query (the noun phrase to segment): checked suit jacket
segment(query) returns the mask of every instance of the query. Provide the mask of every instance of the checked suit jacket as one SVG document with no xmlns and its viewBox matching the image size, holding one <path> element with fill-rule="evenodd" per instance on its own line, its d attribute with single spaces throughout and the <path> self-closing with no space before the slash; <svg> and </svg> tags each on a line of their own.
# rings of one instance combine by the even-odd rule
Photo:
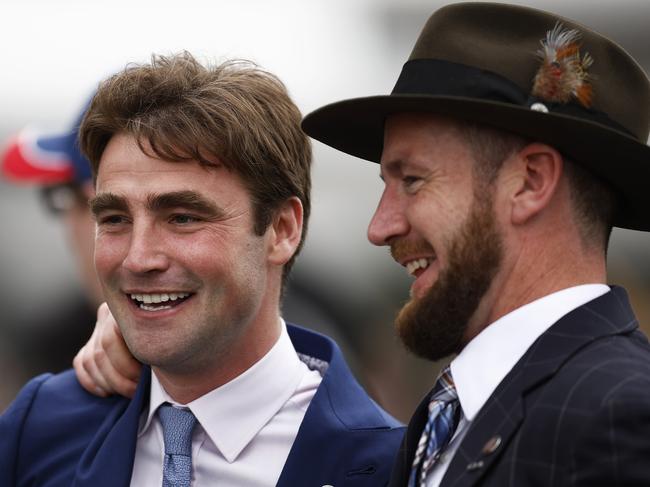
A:
<svg viewBox="0 0 650 487">
<path fill-rule="evenodd" d="M 626 293 L 622 288 L 612 287 L 611 291 L 569 313 L 542 334 L 504 379 L 475 418 L 452 460 L 440 486 L 445 487 L 583 487 L 650 486 L 650 347 L 645 336 L 640 332 Z M 416 446 L 426 420 L 426 399 L 418 408 L 409 425 L 390 482 L 391 487 L 406 486 Z"/>
<path fill-rule="evenodd" d="M 78 383 L 72 370 L 56 375 L 47 374 L 36 378 L 26 385 L 9 408 L 0 418 L 0 487 L 129 487 L 131 478 L 140 414 L 148 403 L 150 369 L 145 368 L 133 400 L 120 397 L 98 398 L 86 393 Z M 289 334 L 294 346 L 305 362 L 320 370 L 325 362 L 327 367 L 320 385 L 308 408 L 277 484 L 278 487 L 374 487 L 386 485 L 404 428 L 372 401 L 352 376 L 337 345 L 328 337 L 288 324 Z M 252 390 L 251 400 L 258 400 Z M 214 479 L 214 485 L 219 485 L 219 479 Z"/>
</svg>

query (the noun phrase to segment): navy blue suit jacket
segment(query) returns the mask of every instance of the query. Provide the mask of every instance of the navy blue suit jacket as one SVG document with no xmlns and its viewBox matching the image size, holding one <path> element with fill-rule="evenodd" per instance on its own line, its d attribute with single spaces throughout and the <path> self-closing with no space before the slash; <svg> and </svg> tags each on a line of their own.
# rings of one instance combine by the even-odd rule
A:
<svg viewBox="0 0 650 487">
<path fill-rule="evenodd" d="M 574 310 L 559 320 L 537 340 L 500 384 L 472 422 L 441 483 L 441 487 L 530 487 L 583 487 L 650 486 L 650 344 L 640 331 L 624 289 L 613 287 L 612 291 Z M 413 417 L 402 445 L 390 483 L 391 487 L 406 486 L 415 450 L 426 420 L 426 401 L 422 402 Z"/>
<path fill-rule="evenodd" d="M 0 419 L 0 486 L 113 487 L 129 486 L 131 476 L 140 414 L 148 402 L 150 371 L 145 369 L 133 400 L 116 396 L 104 399 L 89 395 L 80 386 L 71 370 L 58 375 L 42 375 L 29 382 Z M 307 411 L 278 482 L 278 487 L 340 486 L 373 487 L 386 485 L 392 464 L 404 430 L 399 424 L 370 399 L 351 374 L 336 344 L 330 339 L 304 329 L 289 325 L 289 334 L 298 353 L 329 363 L 323 379 Z"/>
</svg>

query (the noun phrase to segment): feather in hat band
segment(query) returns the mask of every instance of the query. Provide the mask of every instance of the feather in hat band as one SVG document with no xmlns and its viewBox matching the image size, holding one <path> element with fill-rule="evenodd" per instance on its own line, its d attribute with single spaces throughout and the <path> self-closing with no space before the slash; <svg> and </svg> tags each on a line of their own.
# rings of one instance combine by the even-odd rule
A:
<svg viewBox="0 0 650 487">
<path fill-rule="evenodd" d="M 631 132 L 604 113 L 581 105 L 571 100 L 564 102 L 540 97 L 524 93 L 516 84 L 504 77 L 493 72 L 458 63 L 436 59 L 415 59 L 405 63 L 392 93 L 393 95 L 406 94 L 456 97 L 506 103 L 530 108 L 534 105 L 542 103 L 549 111 L 592 121 L 607 126 L 628 136 L 635 137 Z"/>
<path fill-rule="evenodd" d="M 552 30 L 548 31 L 545 39 L 541 41 L 542 48 L 537 53 L 542 63 L 534 79 L 532 94 L 544 100 L 560 103 L 567 103 L 574 99 L 587 109 L 592 105 L 593 92 L 587 71 L 594 61 L 589 54 L 580 55 L 580 42 L 581 35 L 577 29 L 565 29 L 559 21 Z"/>
</svg>

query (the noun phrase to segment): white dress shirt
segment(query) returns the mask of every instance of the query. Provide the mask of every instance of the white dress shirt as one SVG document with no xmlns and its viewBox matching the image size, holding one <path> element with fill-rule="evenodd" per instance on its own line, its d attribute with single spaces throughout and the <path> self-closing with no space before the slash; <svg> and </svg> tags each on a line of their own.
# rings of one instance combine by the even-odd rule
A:
<svg viewBox="0 0 650 487">
<path fill-rule="evenodd" d="M 249 487 L 275 486 L 278 480 L 308 406 L 322 379 L 319 372 L 310 370 L 299 358 L 289 338 L 285 323 L 282 321 L 282 332 L 277 342 L 263 358 L 238 377 L 186 405 L 198 420 L 192 436 L 192 486 Z M 164 401 L 179 406 L 165 391 L 154 373 L 152 373 L 150 404 L 141 416 L 131 483 L 131 487 L 160 487 L 162 483 L 164 444 L 161 424 L 155 412 Z"/>
<path fill-rule="evenodd" d="M 546 296 L 525 305 L 507 314 L 485 328 L 472 340 L 450 364 L 451 372 L 458 393 L 461 410 L 461 417 L 453 439 L 427 477 L 426 487 L 438 487 L 455 453 L 477 414 L 501 382 L 535 341 L 558 320 L 576 308 L 608 292 L 610 288 L 603 284 L 586 284 L 565 289 Z"/>
</svg>

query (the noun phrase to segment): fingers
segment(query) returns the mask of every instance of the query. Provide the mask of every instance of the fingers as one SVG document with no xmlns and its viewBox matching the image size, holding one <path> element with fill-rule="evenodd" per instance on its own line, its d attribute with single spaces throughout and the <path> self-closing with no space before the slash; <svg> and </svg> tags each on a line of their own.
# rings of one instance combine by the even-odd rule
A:
<svg viewBox="0 0 650 487">
<path fill-rule="evenodd" d="M 98 318 L 92 335 L 88 342 L 78 353 L 72 362 L 79 381 L 88 392 L 103 397 L 115 393 L 129 397 L 133 397 L 137 386 L 141 365 L 131 356 L 118 327 L 105 302 L 98 309 Z"/>
<path fill-rule="evenodd" d="M 97 334 L 97 327 L 89 340 L 79 351 L 73 360 L 73 365 L 77 378 L 84 389 L 90 393 L 101 397 L 105 397 L 109 394 L 106 392 L 109 388 L 101 376 L 93 360 L 93 344 Z"/>
<path fill-rule="evenodd" d="M 101 330 L 98 339 L 99 345 L 95 350 L 94 358 L 98 368 L 108 386 L 110 391 L 128 397 L 134 396 L 142 365 L 131 355 L 121 334 L 119 327 L 110 313 Z"/>
</svg>

